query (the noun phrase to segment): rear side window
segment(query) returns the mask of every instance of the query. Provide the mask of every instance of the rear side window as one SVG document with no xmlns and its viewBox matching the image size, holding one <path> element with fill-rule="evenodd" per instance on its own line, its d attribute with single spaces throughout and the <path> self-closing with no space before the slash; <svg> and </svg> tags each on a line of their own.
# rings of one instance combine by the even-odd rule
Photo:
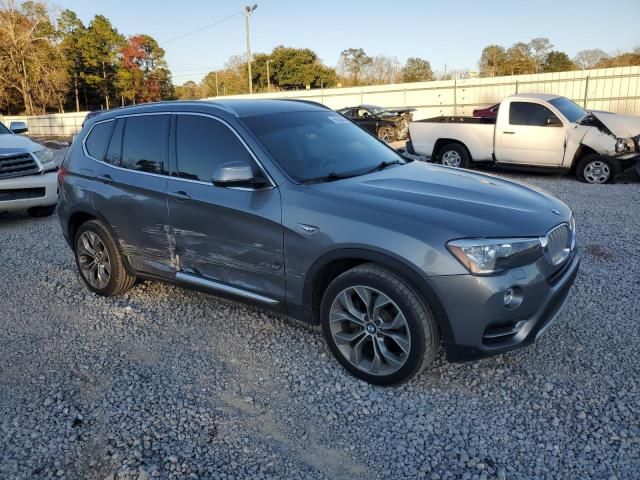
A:
<svg viewBox="0 0 640 480">
<path fill-rule="evenodd" d="M 511 102 L 509 113 L 509 124 L 514 125 L 541 126 L 546 126 L 547 117 L 556 117 L 549 109 L 539 104 L 528 102 Z"/>
<path fill-rule="evenodd" d="M 222 164 L 237 161 L 253 164 L 253 160 L 247 149 L 233 132 L 223 123 L 208 117 L 192 115 L 177 115 L 176 142 L 177 177 L 207 182 L 211 182 L 215 169 Z"/>
<path fill-rule="evenodd" d="M 113 125 L 113 121 L 109 121 L 107 122 L 99 123 L 94 126 L 85 141 L 85 147 L 90 156 L 101 161 L 103 159 L 110 137 Z"/>
<path fill-rule="evenodd" d="M 122 152 L 120 162 L 122 168 L 158 174 L 165 173 L 166 158 L 166 149 L 168 138 L 169 115 L 143 115 L 127 117 L 125 123 L 122 144 Z"/>
</svg>

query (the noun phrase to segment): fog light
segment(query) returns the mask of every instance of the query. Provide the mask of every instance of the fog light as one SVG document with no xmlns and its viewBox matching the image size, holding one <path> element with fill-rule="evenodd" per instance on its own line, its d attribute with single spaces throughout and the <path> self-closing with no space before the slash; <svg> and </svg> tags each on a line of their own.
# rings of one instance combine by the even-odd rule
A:
<svg viewBox="0 0 640 480">
<path fill-rule="evenodd" d="M 504 295 L 503 302 L 506 307 L 507 307 L 511 306 L 514 296 L 514 292 L 512 288 L 508 288 L 505 292 Z"/>
</svg>

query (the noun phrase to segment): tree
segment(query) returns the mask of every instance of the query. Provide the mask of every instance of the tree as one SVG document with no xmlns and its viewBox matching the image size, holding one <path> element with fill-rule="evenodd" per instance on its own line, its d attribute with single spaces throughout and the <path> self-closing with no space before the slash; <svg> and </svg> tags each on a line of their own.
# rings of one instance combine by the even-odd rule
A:
<svg viewBox="0 0 640 480">
<path fill-rule="evenodd" d="M 82 36 L 80 44 L 82 48 L 85 68 L 82 74 L 83 79 L 91 86 L 100 90 L 107 109 L 110 109 L 110 96 L 115 89 L 114 84 L 117 72 L 119 55 L 125 43 L 125 37 L 118 33 L 107 18 L 101 15 L 96 15 L 87 28 L 86 34 Z"/>
<path fill-rule="evenodd" d="M 529 44 L 531 55 L 533 60 L 536 73 L 540 73 L 547 58 L 553 47 L 553 45 L 548 38 L 538 37 L 531 40 Z"/>
<path fill-rule="evenodd" d="M 323 65 L 318 56 L 313 50 L 305 48 L 300 49 L 282 46 L 277 46 L 268 54 L 257 54 L 254 59 L 254 82 L 259 88 L 266 89 L 268 83 L 266 75 L 266 62 L 269 61 L 269 67 L 270 81 L 275 88 L 287 90 L 307 88 L 319 88 L 323 86 L 330 86 L 334 84 L 336 75 L 334 70 Z"/>
<path fill-rule="evenodd" d="M 479 64 L 481 77 L 493 77 L 506 74 L 506 70 L 507 56 L 504 47 L 497 45 L 489 45 L 483 49 Z"/>
<path fill-rule="evenodd" d="M 631 52 L 621 53 L 607 58 L 603 58 L 596 63 L 595 68 L 608 68 L 612 67 L 635 66 L 640 66 L 640 48 L 638 48 Z"/>
<path fill-rule="evenodd" d="M 545 73 L 550 72 L 558 72 L 574 70 L 575 69 L 575 65 L 571 60 L 569 56 L 565 53 L 560 51 L 551 51 L 547 56 L 544 64 L 543 65 L 543 70 Z"/>
<path fill-rule="evenodd" d="M 364 68 L 363 79 L 367 84 L 387 84 L 400 82 L 401 76 L 401 66 L 396 57 L 389 57 L 382 55 L 373 56 L 371 63 Z"/>
<path fill-rule="evenodd" d="M 506 70 L 512 75 L 536 73 L 535 60 L 534 60 L 530 44 L 522 42 L 513 43 L 513 46 L 508 49 L 506 53 Z"/>
<path fill-rule="evenodd" d="M 402 82 L 416 82 L 433 80 L 434 78 L 430 63 L 426 60 L 416 57 L 409 57 L 406 62 L 405 65 L 402 69 Z"/>
<path fill-rule="evenodd" d="M 84 68 L 84 62 L 81 45 L 82 45 L 82 36 L 87 32 L 82 22 L 72 10 L 64 10 L 58 19 L 58 34 L 61 39 L 60 48 L 63 54 L 66 69 L 73 85 L 74 98 L 76 111 L 80 111 L 80 107 L 79 90 L 81 86 L 81 79 Z"/>
<path fill-rule="evenodd" d="M 373 60 L 362 48 L 350 48 L 342 51 L 340 57 L 338 65 L 338 70 L 341 75 L 344 76 L 351 85 L 359 85 L 362 81 L 365 68 L 371 64 Z"/>
<path fill-rule="evenodd" d="M 183 85 L 175 87 L 175 93 L 177 98 L 181 100 L 190 100 L 199 99 L 205 96 L 210 96 L 208 95 L 201 95 L 200 91 L 200 87 L 193 81 L 186 81 Z"/>
<path fill-rule="evenodd" d="M 595 67 L 597 63 L 603 59 L 607 58 L 608 56 L 603 50 L 599 49 L 588 49 L 586 50 L 582 50 L 577 53 L 574 59 L 574 62 L 577 67 L 581 69 L 591 69 Z"/>
</svg>

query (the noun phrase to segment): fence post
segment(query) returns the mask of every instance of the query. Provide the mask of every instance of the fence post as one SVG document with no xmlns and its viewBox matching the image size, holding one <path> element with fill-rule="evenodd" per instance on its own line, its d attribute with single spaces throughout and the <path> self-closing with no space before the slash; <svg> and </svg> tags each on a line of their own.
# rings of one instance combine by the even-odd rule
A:
<svg viewBox="0 0 640 480">
<path fill-rule="evenodd" d="M 457 80 L 454 76 L 454 107 L 453 116 L 456 116 L 457 112 Z"/>
<path fill-rule="evenodd" d="M 583 108 L 586 109 L 587 105 L 588 95 L 589 81 L 590 77 L 588 74 L 585 78 L 585 91 L 584 95 Z"/>
<path fill-rule="evenodd" d="M 520 81 L 516 80 L 515 85 L 515 94 L 518 94 L 519 92 L 519 82 Z"/>
</svg>

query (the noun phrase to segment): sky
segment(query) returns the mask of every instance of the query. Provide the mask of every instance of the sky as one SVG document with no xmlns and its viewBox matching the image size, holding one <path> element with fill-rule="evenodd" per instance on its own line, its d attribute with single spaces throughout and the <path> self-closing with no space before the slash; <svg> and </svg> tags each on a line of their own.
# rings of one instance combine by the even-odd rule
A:
<svg viewBox="0 0 640 480">
<path fill-rule="evenodd" d="M 398 58 L 403 63 L 410 56 L 428 59 L 434 71 L 458 69 L 476 70 L 483 47 L 490 44 L 510 45 L 537 37 L 548 37 L 556 48 L 573 56 L 582 49 L 600 48 L 608 53 L 640 47 L 640 0 L 537 0 L 533 2 L 522 0 L 458 0 L 454 1 L 416 0 L 326 0 L 320 1 L 251 0 L 259 5 L 250 18 L 251 52 L 269 52 L 274 46 L 307 47 L 315 51 L 326 65 L 335 66 L 343 48 L 362 48 L 370 55 L 381 54 Z M 158 0 L 49 0 L 54 10 L 72 9 L 87 24 L 95 14 L 104 14 L 120 32 L 126 35 L 145 33 L 155 38 L 166 51 L 166 59 L 172 71 L 175 85 L 189 80 L 198 81 L 209 71 L 223 67 L 228 57 L 246 52 L 244 19 L 240 11 L 251 2 L 234 0 L 183 0 L 179 2 Z M 235 14 L 239 14 L 218 24 L 182 38 L 176 38 Z"/>
</svg>

